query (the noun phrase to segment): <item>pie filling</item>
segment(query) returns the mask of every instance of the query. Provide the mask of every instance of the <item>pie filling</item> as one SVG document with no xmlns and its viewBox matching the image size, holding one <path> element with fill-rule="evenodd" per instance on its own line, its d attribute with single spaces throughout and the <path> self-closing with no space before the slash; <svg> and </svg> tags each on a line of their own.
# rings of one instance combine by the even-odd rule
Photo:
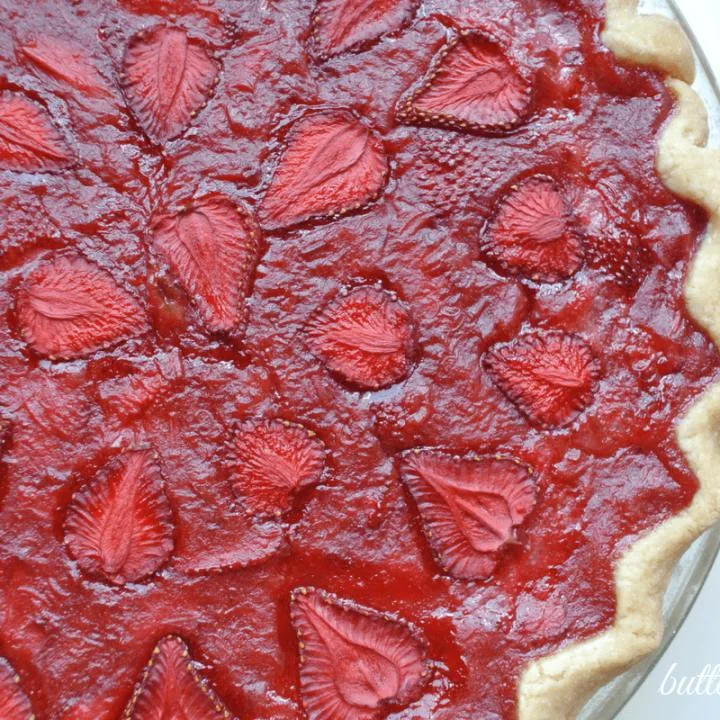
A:
<svg viewBox="0 0 720 720">
<path fill-rule="evenodd" d="M 689 504 L 697 485 L 674 440 L 674 426 L 690 404 L 718 375 L 719 355 L 685 310 L 682 285 L 707 217 L 666 190 L 655 169 L 656 141 L 674 106 L 659 74 L 618 64 L 600 40 L 603 0 L 336 0 L 261 2 L 170 0 L 37 0 L 29 4 L 0 0 L 0 203 L 0 372 L 3 450 L 0 506 L 0 716 L 10 719 L 84 720 L 166 718 L 485 720 L 514 718 L 519 674 L 529 661 L 608 628 L 615 614 L 612 567 L 634 540 Z"/>
</svg>

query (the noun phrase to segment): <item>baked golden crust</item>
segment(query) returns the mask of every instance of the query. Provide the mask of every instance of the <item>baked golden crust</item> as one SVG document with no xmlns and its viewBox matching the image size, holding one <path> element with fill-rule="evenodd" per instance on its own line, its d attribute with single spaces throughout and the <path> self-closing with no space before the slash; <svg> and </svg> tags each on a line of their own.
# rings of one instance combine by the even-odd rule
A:
<svg viewBox="0 0 720 720">
<path fill-rule="evenodd" d="M 720 401 L 720 385 L 714 386 L 699 401 L 677 427 L 678 442 L 701 485 L 690 507 L 640 539 L 622 556 L 615 570 L 617 613 L 612 628 L 588 640 L 567 646 L 555 654 L 530 663 L 522 675 L 519 688 L 519 720 L 572 720 L 595 690 L 657 648 L 663 636 L 662 604 L 667 584 L 678 558 L 701 533 L 720 518 Z M 676 110 L 658 142 L 657 169 L 669 190 L 706 208 L 710 216 L 709 230 L 691 267 L 686 288 L 686 303 L 693 317 L 720 346 L 720 151 L 705 148 L 708 136 L 707 110 L 689 85 L 695 77 L 694 59 L 690 42 L 678 24 L 662 16 L 637 14 L 638 0 L 607 0 L 603 41 L 620 59 L 659 69 L 667 75 L 666 83 L 677 99 Z"/>
</svg>

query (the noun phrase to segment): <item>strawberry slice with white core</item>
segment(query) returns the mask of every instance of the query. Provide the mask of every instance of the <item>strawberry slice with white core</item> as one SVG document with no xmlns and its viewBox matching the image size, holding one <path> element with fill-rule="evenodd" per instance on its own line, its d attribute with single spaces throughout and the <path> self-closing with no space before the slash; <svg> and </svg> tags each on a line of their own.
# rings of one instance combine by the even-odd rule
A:
<svg viewBox="0 0 720 720">
<path fill-rule="evenodd" d="M 387 705 L 406 705 L 418 697 L 429 676 L 429 665 L 425 656 L 425 646 L 417 630 L 409 624 L 397 618 L 312 588 L 300 588 L 292 593 L 292 618 L 300 644 L 300 685 L 302 701 L 308 720 L 372 720 L 384 716 Z"/>
<path fill-rule="evenodd" d="M 151 450 L 138 450 L 125 453 L 110 464 L 101 475 L 74 496 L 69 508 L 65 526 L 65 542 L 80 567 L 88 573 L 102 575 L 109 581 L 116 584 L 138 581 L 155 572 L 168 560 L 174 546 L 172 514 L 164 491 L 160 468 Z"/>
<path fill-rule="evenodd" d="M 375 133 L 347 110 L 334 110 L 309 113 L 295 123 L 289 134 L 286 149 L 273 176 L 262 203 L 261 214 L 264 226 L 273 229 L 289 226 L 317 217 L 336 217 L 360 208 L 379 196 L 385 185 L 388 172 L 388 164 L 382 141 Z"/>
<path fill-rule="evenodd" d="M 313 317 L 306 330 L 309 348 L 317 358 L 323 362 L 330 371 L 345 381 L 361 388 L 375 390 L 397 382 L 406 376 L 410 370 L 414 346 L 411 321 L 407 310 L 392 294 L 375 287 L 359 287 L 338 296 Z"/>
<path fill-rule="evenodd" d="M 425 533 L 439 563 L 446 572 L 461 579 L 484 579 L 491 575 L 499 561 L 499 551 L 509 543 L 514 542 L 516 528 L 521 525 L 535 505 L 535 487 L 529 467 L 511 458 L 495 456 L 454 456 L 443 452 L 423 449 L 405 452 L 401 459 L 401 476 L 413 497 L 418 508 Z"/>
<path fill-rule="evenodd" d="M 599 366 L 586 342 L 579 337 L 558 331 L 527 333 L 506 344 L 496 346 L 489 351 L 485 364 L 495 382 L 502 391 L 533 423 L 545 428 L 563 427 L 571 422 L 592 403 L 595 383 L 599 376 Z"/>
<path fill-rule="evenodd" d="M 534 280 L 544 282 L 555 282 L 572 276 L 582 265 L 584 253 L 582 238 L 577 231 L 571 209 L 560 188 L 553 179 L 543 176 L 534 176 L 513 187 L 498 205 L 481 238 L 480 249 L 490 258 L 511 274 L 523 275 Z"/>
</svg>

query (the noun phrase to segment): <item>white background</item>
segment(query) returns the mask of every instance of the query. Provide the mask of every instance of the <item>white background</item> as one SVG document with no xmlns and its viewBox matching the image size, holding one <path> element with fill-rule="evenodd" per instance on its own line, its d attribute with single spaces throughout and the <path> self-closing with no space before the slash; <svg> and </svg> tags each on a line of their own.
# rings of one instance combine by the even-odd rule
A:
<svg viewBox="0 0 720 720">
<path fill-rule="evenodd" d="M 720 561 L 718 561 L 691 614 L 651 675 L 630 703 L 619 716 L 618 720 L 720 720 L 720 696 L 662 696 L 659 691 L 664 679 L 673 664 L 677 664 L 675 676 L 691 676 L 699 674 L 705 665 L 720 666 Z M 720 77 L 720 0 L 676 0 L 678 4 L 690 23 L 714 70 L 716 77 Z"/>
</svg>

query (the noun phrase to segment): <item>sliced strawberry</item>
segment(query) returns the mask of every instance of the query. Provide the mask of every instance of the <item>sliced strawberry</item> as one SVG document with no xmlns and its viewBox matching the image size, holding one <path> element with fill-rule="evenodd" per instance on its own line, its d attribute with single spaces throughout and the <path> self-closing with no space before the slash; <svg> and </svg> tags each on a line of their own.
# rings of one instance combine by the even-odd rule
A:
<svg viewBox="0 0 720 720">
<path fill-rule="evenodd" d="M 278 420 L 265 421 L 251 421 L 242 425 L 234 438 L 232 482 L 234 491 L 243 501 L 249 513 L 265 515 L 280 515 L 291 508 L 294 495 L 298 490 L 315 485 L 321 480 L 325 466 L 326 451 L 322 442 L 314 435 L 301 426 Z"/>
<path fill-rule="evenodd" d="M 215 522 L 211 533 L 204 533 L 200 538 L 197 533 L 185 538 L 177 550 L 177 569 L 190 575 L 201 575 L 216 574 L 258 566 L 279 554 L 285 547 L 285 537 L 282 526 L 277 522 L 252 523 L 245 513 L 225 511 L 222 520 Z"/>
<path fill-rule="evenodd" d="M 118 584 L 137 581 L 157 571 L 168 560 L 173 548 L 173 524 L 171 510 L 163 488 L 163 481 L 160 468 L 152 452 L 148 450 L 126 452 L 107 467 L 102 474 L 74 496 L 68 510 L 65 526 L 65 542 L 80 567 L 88 573 L 101 575 L 111 582 Z"/>
<path fill-rule="evenodd" d="M 515 539 L 515 530 L 525 519 L 535 505 L 535 490 L 531 471 L 516 460 L 498 456 L 488 457 L 474 456 L 458 457 L 443 452 L 428 450 L 412 450 L 403 454 L 401 462 L 401 474 L 418 507 L 426 536 L 442 568 L 451 575 L 463 579 L 483 579 L 491 575 L 499 560 L 498 551 Z"/>
<path fill-rule="evenodd" d="M 403 378 L 409 371 L 413 349 L 411 321 L 406 310 L 389 292 L 373 287 L 359 287 L 336 298 L 313 318 L 307 329 L 308 344 L 314 355 L 343 380 L 365 389 L 378 389 L 396 382 Z"/>
<path fill-rule="evenodd" d="M 141 309 L 131 295 L 119 287 L 106 272 L 80 258 L 60 258 L 40 267 L 30 277 L 18 295 L 17 310 L 21 328 L 26 341 L 40 354 L 66 359 L 83 356 L 113 344 L 130 335 L 139 333 L 145 325 Z"/>
<path fill-rule="evenodd" d="M 88 442 L 88 432 L 93 432 L 93 407 L 86 393 L 87 375 L 72 368 L 51 372 L 41 366 L 38 371 L 26 374 L 21 382 L 17 383 L 17 403 L 13 428 L 21 452 L 31 458 L 35 452 L 44 455 L 54 448 L 71 448 Z"/>
<path fill-rule="evenodd" d="M 169 395 L 169 391 L 174 381 L 183 376 L 182 360 L 179 355 L 169 353 L 165 355 L 160 355 L 150 364 L 122 377 L 105 380 L 98 385 L 98 402 L 104 413 L 123 419 L 131 419 L 143 414 L 147 409 Z"/>
<path fill-rule="evenodd" d="M 315 217 L 331 216 L 336 217 L 360 208 L 379 196 L 385 185 L 388 171 L 388 164 L 382 142 L 378 136 L 346 110 L 335 110 L 310 113 L 294 124 L 288 138 L 288 144 L 265 195 L 262 205 L 263 222 L 269 229 L 293 225 Z"/>
<path fill-rule="evenodd" d="M 327 57 L 336 55 L 356 47 L 366 45 L 391 32 L 397 31 L 406 23 L 410 21 L 418 5 L 417 0 L 318 0 L 313 17 L 315 49 L 320 57 Z"/>
<path fill-rule="evenodd" d="M 0 719 L 5 720 L 33 720 L 34 717 L 29 699 L 19 684 L 19 678 L 6 659 L 0 657 Z"/>
<path fill-rule="evenodd" d="M 164 637 L 157 643 L 141 680 L 136 687 L 131 700 L 123 716 L 124 720 L 228 720 L 232 715 L 218 697 L 199 674 L 191 657 L 186 643 L 177 636 L 170 635 Z"/>
<path fill-rule="evenodd" d="M 208 327 L 214 331 L 229 331 L 239 322 L 242 300 L 249 289 L 252 272 L 259 248 L 259 231 L 253 219 L 224 197 L 212 196 L 195 202 L 181 212 L 160 218 L 154 225 L 153 234 L 154 247 L 169 262 L 185 289 L 197 304 Z"/>
<path fill-rule="evenodd" d="M 60 38 L 41 35 L 29 40 L 18 48 L 21 57 L 25 58 L 42 71 L 47 74 L 79 90 L 88 96 L 97 97 L 110 94 L 105 81 L 82 48 Z"/>
<path fill-rule="evenodd" d="M 300 645 L 300 684 L 302 701 L 309 720 L 372 720 L 385 715 L 384 709 L 391 704 L 406 705 L 417 697 L 429 676 L 429 665 L 425 657 L 425 646 L 416 629 L 408 623 L 390 615 L 340 599 L 335 596 L 313 588 L 300 588 L 292 593 L 292 617 Z"/>
<path fill-rule="evenodd" d="M 519 124 L 530 112 L 531 84 L 517 69 L 503 48 L 495 40 L 477 31 L 469 30 L 463 32 L 449 42 L 440 52 L 420 86 L 401 103 L 398 113 L 403 120 L 479 132 L 507 130 Z"/>
<path fill-rule="evenodd" d="M 653 260 L 651 252 L 644 246 L 638 237 L 623 231 L 615 231 L 591 236 L 588 241 L 588 262 L 591 267 L 601 270 L 611 276 L 619 285 L 633 290 L 637 289 L 653 267 Z"/>
<path fill-rule="evenodd" d="M 154 142 L 161 144 L 182 134 L 200 109 L 206 104 L 217 81 L 219 67 L 201 41 L 190 38 L 182 28 L 156 25 L 135 35 L 128 44 L 123 61 L 123 88 L 129 105 L 146 134 Z"/>
<path fill-rule="evenodd" d="M 0 169 L 29 172 L 45 172 L 69 168 L 75 161 L 73 152 L 45 109 L 17 94 L 6 92 L 0 95 Z"/>
<path fill-rule="evenodd" d="M 483 234 L 480 245 L 482 251 L 511 274 L 522 274 L 539 281 L 553 282 L 570 277 L 581 267 L 583 260 L 583 242 L 576 229 L 571 210 L 558 185 L 549 177 L 535 176 L 516 186 L 501 200 Z"/>
<path fill-rule="evenodd" d="M 575 336 L 556 331 L 528 333 L 507 344 L 495 346 L 487 355 L 486 366 L 494 380 L 503 392 L 532 422 L 544 427 L 561 427 L 568 424 L 592 403 L 595 383 L 599 375 L 599 366 L 586 342 Z"/>
<path fill-rule="evenodd" d="M 165 394 L 169 387 L 169 382 L 161 375 L 150 372 L 137 372 L 131 375 L 115 380 L 105 382 L 100 387 L 100 403 L 106 414 L 116 415 L 124 419 L 129 419 L 139 416 L 152 404 Z"/>
</svg>

